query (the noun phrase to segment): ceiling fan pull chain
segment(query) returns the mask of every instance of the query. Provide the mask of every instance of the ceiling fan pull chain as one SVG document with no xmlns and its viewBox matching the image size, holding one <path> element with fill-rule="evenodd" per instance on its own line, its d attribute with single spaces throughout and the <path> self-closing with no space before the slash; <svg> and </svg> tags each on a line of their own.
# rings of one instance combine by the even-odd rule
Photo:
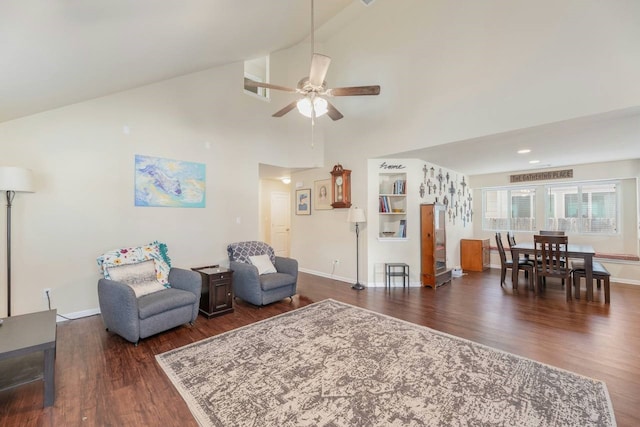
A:
<svg viewBox="0 0 640 427">
<path fill-rule="evenodd" d="M 311 0 L 311 59 L 313 59 L 314 51 L 314 0 Z"/>
</svg>

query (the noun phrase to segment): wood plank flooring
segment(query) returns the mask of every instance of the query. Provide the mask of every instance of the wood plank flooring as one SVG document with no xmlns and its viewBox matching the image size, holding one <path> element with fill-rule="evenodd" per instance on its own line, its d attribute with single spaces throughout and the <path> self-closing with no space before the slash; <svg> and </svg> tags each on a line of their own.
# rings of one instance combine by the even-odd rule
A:
<svg viewBox="0 0 640 427">
<path fill-rule="evenodd" d="M 324 299 L 331 298 L 426 326 L 606 382 L 619 426 L 640 426 L 640 287 L 612 283 L 610 307 L 598 301 L 588 303 L 584 300 L 567 303 L 560 285 L 549 281 L 544 295 L 536 296 L 520 287 L 520 292 L 513 293 L 509 281 L 504 289 L 499 286 L 499 270 L 491 270 L 483 273 L 470 273 L 434 291 L 429 288 L 391 289 L 377 288 L 355 291 L 348 284 L 301 273 L 297 297 L 259 308 L 237 300 L 235 312 L 208 320 L 200 315 L 194 327 L 184 326 L 144 340 L 137 347 L 105 331 L 100 315 L 58 324 L 58 343 L 56 365 L 56 401 L 53 407 L 42 409 L 42 382 L 37 382 L 0 393 L 0 426 L 197 426 L 187 406 L 156 363 L 154 355 Z M 605 299 L 601 290 L 596 292 L 596 298 Z"/>
</svg>

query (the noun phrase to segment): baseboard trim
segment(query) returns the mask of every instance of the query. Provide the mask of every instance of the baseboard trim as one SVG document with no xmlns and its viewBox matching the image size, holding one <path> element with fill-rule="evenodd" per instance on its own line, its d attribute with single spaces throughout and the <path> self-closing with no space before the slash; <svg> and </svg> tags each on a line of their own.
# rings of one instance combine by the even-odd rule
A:
<svg viewBox="0 0 640 427">
<path fill-rule="evenodd" d="M 101 313 L 99 308 L 94 308 L 90 309 L 77 312 L 63 314 L 59 314 L 57 318 L 57 322 L 62 322 L 68 320 L 73 320 L 92 316 L 97 315 Z"/>
<path fill-rule="evenodd" d="M 339 281 L 344 282 L 350 285 L 355 283 L 355 279 L 338 276 L 333 275 L 318 271 L 309 269 L 299 268 L 299 271 L 310 274 L 330 279 Z M 381 288 L 385 287 L 384 283 L 363 283 L 362 284 L 367 287 L 376 288 L 380 287 Z M 409 283 L 409 287 L 419 287 L 422 285 L 419 283 Z M 395 283 L 390 286 L 396 288 L 402 288 L 402 284 Z"/>
</svg>

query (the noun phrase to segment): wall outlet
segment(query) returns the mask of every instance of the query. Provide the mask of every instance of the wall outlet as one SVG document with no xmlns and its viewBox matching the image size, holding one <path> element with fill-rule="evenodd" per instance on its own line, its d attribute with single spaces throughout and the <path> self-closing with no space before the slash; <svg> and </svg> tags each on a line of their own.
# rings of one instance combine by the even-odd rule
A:
<svg viewBox="0 0 640 427">
<path fill-rule="evenodd" d="M 48 299 L 48 295 L 47 295 L 48 293 L 50 298 L 51 294 L 51 288 L 44 288 L 42 292 L 42 298 L 44 299 Z"/>
</svg>

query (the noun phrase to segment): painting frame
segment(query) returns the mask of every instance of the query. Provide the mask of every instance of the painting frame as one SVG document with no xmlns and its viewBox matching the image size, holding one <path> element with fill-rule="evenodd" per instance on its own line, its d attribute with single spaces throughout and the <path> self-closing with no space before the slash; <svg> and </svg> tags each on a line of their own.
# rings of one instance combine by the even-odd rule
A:
<svg viewBox="0 0 640 427">
<path fill-rule="evenodd" d="M 302 189 L 296 190 L 295 207 L 295 211 L 296 215 L 311 215 L 311 189 L 310 188 L 306 189 Z"/>
<path fill-rule="evenodd" d="M 134 206 L 139 207 L 166 207 L 189 208 L 206 208 L 206 164 L 136 154 L 134 160 Z"/>
<path fill-rule="evenodd" d="M 314 191 L 315 195 L 314 204 L 314 210 L 330 210 L 334 208 L 331 204 L 331 179 L 325 179 L 323 180 L 318 180 L 314 182 Z"/>
</svg>

